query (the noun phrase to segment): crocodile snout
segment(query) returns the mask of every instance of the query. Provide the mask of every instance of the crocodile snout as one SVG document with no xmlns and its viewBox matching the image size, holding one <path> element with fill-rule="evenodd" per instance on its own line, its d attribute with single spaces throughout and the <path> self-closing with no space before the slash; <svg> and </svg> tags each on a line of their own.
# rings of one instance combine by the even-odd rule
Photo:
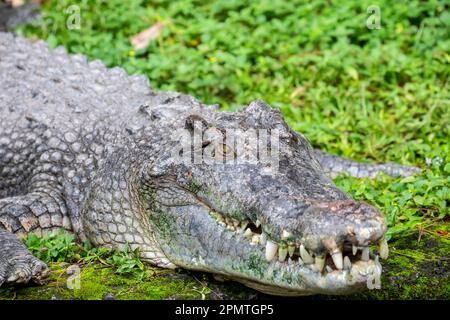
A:
<svg viewBox="0 0 450 320">
<path fill-rule="evenodd" d="M 263 236 L 266 240 L 266 259 L 270 261 L 275 257 L 281 262 L 289 262 L 310 265 L 312 269 L 322 273 L 325 267 L 329 271 L 336 270 L 351 269 L 352 263 L 362 260 L 366 262 L 370 260 L 370 252 L 369 245 L 374 244 L 379 244 L 382 257 L 387 258 L 387 245 L 383 238 L 387 228 L 384 215 L 376 208 L 365 203 L 351 200 L 340 200 L 332 201 L 296 199 L 283 202 L 279 199 L 263 213 L 259 219 Z"/>
</svg>

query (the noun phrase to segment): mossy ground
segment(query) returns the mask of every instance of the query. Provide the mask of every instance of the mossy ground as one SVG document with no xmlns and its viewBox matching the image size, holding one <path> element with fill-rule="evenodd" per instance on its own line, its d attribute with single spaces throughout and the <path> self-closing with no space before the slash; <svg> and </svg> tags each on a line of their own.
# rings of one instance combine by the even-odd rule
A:
<svg viewBox="0 0 450 320">
<path fill-rule="evenodd" d="M 12 288 L 0 289 L 0 299 L 38 300 L 61 299 L 114 299 L 121 300 L 176 299 L 265 299 L 269 297 L 234 282 L 219 282 L 210 275 L 185 271 L 174 271 L 148 267 L 142 279 L 132 276 L 116 274 L 111 267 L 104 266 L 98 262 L 80 266 L 81 272 L 80 289 L 67 289 L 67 280 L 70 276 L 67 271 L 69 265 L 64 263 L 53 263 L 51 267 L 51 271 L 47 284 L 40 286 L 28 286 L 20 288 Z M 375 289 L 344 297 L 324 296 L 305 297 L 300 299 L 450 299 L 450 226 L 446 224 L 409 234 L 392 240 L 390 244 L 390 258 L 383 262 L 382 290 Z"/>
<path fill-rule="evenodd" d="M 95 300 L 112 298 L 117 299 L 192 299 L 201 298 L 202 293 L 207 289 L 201 281 L 197 281 L 194 277 L 189 277 L 185 274 L 155 268 L 148 268 L 143 279 L 139 279 L 135 277 L 116 274 L 113 272 L 112 268 L 96 263 L 81 267 L 81 279 L 79 289 L 67 289 L 67 281 L 70 276 L 67 271 L 68 264 L 61 264 L 55 263 L 50 266 L 51 270 L 47 284 L 39 286 L 3 289 L 0 293 L 0 299 L 18 299 L 22 300 L 37 299 L 41 300 L 56 299 L 60 300 L 83 299 L 88 299 Z"/>
</svg>

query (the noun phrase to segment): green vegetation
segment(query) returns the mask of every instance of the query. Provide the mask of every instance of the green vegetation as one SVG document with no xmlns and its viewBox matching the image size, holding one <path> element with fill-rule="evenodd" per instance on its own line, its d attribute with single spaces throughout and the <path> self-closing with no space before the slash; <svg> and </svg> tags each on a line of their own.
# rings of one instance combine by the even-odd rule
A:
<svg viewBox="0 0 450 320">
<path fill-rule="evenodd" d="M 62 230 L 58 233 L 48 233 L 41 237 L 31 233 L 26 239 L 25 243 L 34 256 L 49 264 L 56 262 L 63 262 L 84 265 L 89 264 L 93 262 L 102 264 L 109 267 L 112 267 L 117 274 L 131 275 L 139 279 L 143 278 L 145 271 L 144 265 L 139 258 L 139 250 L 130 251 L 128 244 L 120 251 L 113 251 L 106 248 L 93 248 L 91 244 L 86 240 L 82 245 L 75 241 L 75 236 L 67 233 Z"/>
<path fill-rule="evenodd" d="M 19 27 L 18 32 L 27 36 L 44 39 L 53 47 L 63 44 L 71 53 L 83 53 L 91 59 L 100 59 L 109 66 L 122 66 L 131 74 L 146 74 L 154 88 L 189 93 L 209 104 L 219 103 L 223 110 L 232 110 L 260 97 L 273 106 L 280 108 L 293 128 L 305 134 L 314 146 L 327 151 L 362 161 L 385 162 L 390 161 L 419 166 L 424 169 L 422 174 L 404 179 L 380 176 L 375 179 L 358 179 L 342 176 L 336 179 L 337 184 L 356 198 L 365 200 L 377 206 L 387 215 L 393 242 L 418 231 L 433 230 L 430 226 L 450 222 L 450 104 L 449 100 L 450 54 L 450 15 L 448 2 L 443 0 L 423 1 L 376 1 L 381 11 L 381 29 L 367 29 L 368 9 L 373 1 L 269 1 L 220 0 L 212 1 L 180 0 L 80 1 L 81 28 L 69 30 L 66 26 L 67 9 L 74 1 L 48 1 L 42 8 L 43 16 L 36 24 Z M 98 265 L 106 253 L 92 249 L 82 250 L 70 238 L 52 237 L 46 239 L 28 238 L 28 244 L 44 261 L 83 260 L 89 257 Z M 133 36 L 159 22 L 165 23 L 162 32 L 146 49 L 134 50 L 130 41 Z M 147 275 L 133 254 L 124 252 L 106 262 L 117 270 L 137 272 L 141 278 Z M 434 286 L 435 278 L 409 289 L 398 288 L 401 298 L 418 297 L 416 293 Z M 417 271 L 413 261 L 399 254 L 392 263 L 408 271 L 411 278 Z M 439 296 L 448 298 L 448 280 L 446 289 Z M 410 266 L 401 267 L 402 261 Z"/>
<path fill-rule="evenodd" d="M 335 182 L 342 189 L 350 193 L 356 200 L 365 200 L 374 204 L 385 212 L 390 227 L 387 235 L 388 239 L 394 234 L 411 231 L 419 227 L 424 227 L 438 221 L 448 221 L 449 215 L 450 183 L 450 177 L 447 170 L 446 175 L 442 175 L 439 169 L 430 170 L 421 175 L 413 177 L 408 177 L 401 179 L 396 179 L 383 175 L 379 175 L 376 180 L 366 179 L 360 179 L 349 177 L 338 177 Z"/>
</svg>

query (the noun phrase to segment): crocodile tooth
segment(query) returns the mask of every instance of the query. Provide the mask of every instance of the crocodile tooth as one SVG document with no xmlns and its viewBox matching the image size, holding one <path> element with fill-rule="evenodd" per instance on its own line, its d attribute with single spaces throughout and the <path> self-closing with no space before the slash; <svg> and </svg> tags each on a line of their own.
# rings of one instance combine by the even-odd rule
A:
<svg viewBox="0 0 450 320">
<path fill-rule="evenodd" d="M 244 233 L 244 236 L 248 238 L 252 237 L 253 233 L 250 228 L 247 228 Z"/>
<path fill-rule="evenodd" d="M 363 261 L 367 261 L 365 262 L 369 261 L 369 257 L 370 251 L 369 247 L 364 247 L 362 251 L 361 260 Z"/>
<path fill-rule="evenodd" d="M 333 271 L 333 270 L 330 266 L 326 265 L 326 268 L 325 268 L 328 273 L 334 272 Z"/>
<path fill-rule="evenodd" d="M 257 219 L 255 223 L 256 227 L 258 228 L 261 224 L 261 222 Z"/>
<path fill-rule="evenodd" d="M 260 244 L 265 245 L 267 240 L 267 234 L 263 232 L 262 233 L 260 237 Z"/>
<path fill-rule="evenodd" d="M 314 263 L 314 259 L 308 252 L 303 245 L 300 245 L 300 255 L 302 259 L 305 264 L 310 264 Z"/>
<path fill-rule="evenodd" d="M 288 258 L 288 266 L 292 266 L 293 264 L 293 260 L 290 258 Z"/>
<path fill-rule="evenodd" d="M 357 246 L 353 244 L 352 247 L 352 251 L 353 255 L 356 255 L 358 248 Z"/>
<path fill-rule="evenodd" d="M 325 266 L 325 260 L 326 256 L 324 255 L 319 255 L 315 257 L 315 266 L 318 272 L 322 272 Z"/>
<path fill-rule="evenodd" d="M 296 248 L 294 244 L 290 244 L 288 247 L 288 253 L 290 257 L 292 257 L 295 251 L 295 247 Z"/>
<path fill-rule="evenodd" d="M 218 214 L 218 218 L 217 218 L 219 222 L 221 222 L 225 223 L 225 218 L 220 214 Z"/>
<path fill-rule="evenodd" d="M 219 214 L 214 211 L 210 211 L 209 214 L 217 220 L 218 220 Z"/>
<path fill-rule="evenodd" d="M 342 252 L 338 250 L 338 251 L 333 252 L 331 255 L 333 261 L 335 265 L 338 270 L 342 270 L 343 266 L 343 259 Z"/>
<path fill-rule="evenodd" d="M 233 222 L 231 218 L 226 217 L 225 220 L 225 221 L 228 225 L 233 226 Z"/>
<path fill-rule="evenodd" d="M 247 227 L 249 222 L 245 220 L 246 221 L 242 221 L 241 223 L 241 227 L 244 231 Z"/>
<path fill-rule="evenodd" d="M 352 264 L 348 256 L 345 256 L 343 262 L 343 269 L 346 270 L 350 270 L 352 266 Z"/>
<path fill-rule="evenodd" d="M 260 236 L 258 234 L 254 234 L 252 237 L 251 243 L 252 242 L 254 244 L 258 244 L 260 241 Z"/>
<path fill-rule="evenodd" d="M 289 238 L 292 234 L 288 231 L 287 230 L 283 230 L 282 233 L 281 238 L 285 240 L 285 239 Z"/>
<path fill-rule="evenodd" d="M 386 240 L 384 239 L 382 239 L 379 244 L 379 249 L 380 257 L 385 260 L 388 258 L 389 250 L 389 248 Z"/>
<path fill-rule="evenodd" d="M 276 254 L 278 249 L 278 245 L 268 239 L 267 238 L 266 245 L 266 249 L 265 256 L 267 261 L 271 261 L 274 257 Z"/>
<path fill-rule="evenodd" d="M 376 265 L 380 265 L 379 261 L 379 257 L 380 256 L 376 255 L 374 260 Z"/>
<path fill-rule="evenodd" d="M 227 226 L 225 222 L 219 221 L 219 225 L 223 226 L 221 227 L 226 227 Z"/>
<path fill-rule="evenodd" d="M 282 262 L 283 261 L 286 259 L 287 253 L 288 251 L 286 246 L 280 246 L 278 252 L 278 260 Z"/>
</svg>

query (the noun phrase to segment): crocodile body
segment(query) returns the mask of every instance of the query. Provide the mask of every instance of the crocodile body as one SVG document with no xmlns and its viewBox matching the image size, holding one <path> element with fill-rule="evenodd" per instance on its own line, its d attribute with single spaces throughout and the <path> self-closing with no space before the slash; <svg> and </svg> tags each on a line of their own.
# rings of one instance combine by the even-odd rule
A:
<svg viewBox="0 0 450 320">
<path fill-rule="evenodd" d="M 62 228 L 95 245 L 118 249 L 127 244 L 133 249 L 139 248 L 143 261 L 165 268 L 184 268 L 215 273 L 265 292 L 281 295 L 302 295 L 320 293 L 342 294 L 365 288 L 368 282 L 379 276 L 381 269 L 378 258 L 368 253 L 368 245 L 381 242 L 381 255 L 387 255 L 383 238 L 386 228 L 384 217 L 378 210 L 364 203 L 357 203 L 334 185 L 326 173 L 346 172 L 358 176 L 372 176 L 379 171 L 401 175 L 413 174 L 417 169 L 394 165 L 371 166 L 314 151 L 304 137 L 290 129 L 279 112 L 259 100 L 236 112 L 218 112 L 215 107 L 205 105 L 191 96 L 173 92 L 158 92 L 150 89 L 146 76 L 129 76 L 120 68 L 107 69 L 100 61 L 89 62 L 81 55 L 68 55 L 62 47 L 51 51 L 42 41 L 36 43 L 5 33 L 0 33 L 0 285 L 39 281 L 45 276 L 47 266 L 30 254 L 18 237 L 32 233 L 40 234 Z M 281 147 L 278 171 L 267 174 L 267 168 L 257 163 L 238 165 L 179 162 L 173 161 L 177 130 L 202 131 L 201 147 L 217 146 L 215 133 L 223 134 L 229 127 L 244 130 L 259 128 L 278 130 Z M 222 139 L 219 147 L 226 153 L 234 146 Z M 356 256 L 344 258 L 349 249 L 356 249 Z M 236 137 L 229 133 L 226 141 Z"/>
</svg>

